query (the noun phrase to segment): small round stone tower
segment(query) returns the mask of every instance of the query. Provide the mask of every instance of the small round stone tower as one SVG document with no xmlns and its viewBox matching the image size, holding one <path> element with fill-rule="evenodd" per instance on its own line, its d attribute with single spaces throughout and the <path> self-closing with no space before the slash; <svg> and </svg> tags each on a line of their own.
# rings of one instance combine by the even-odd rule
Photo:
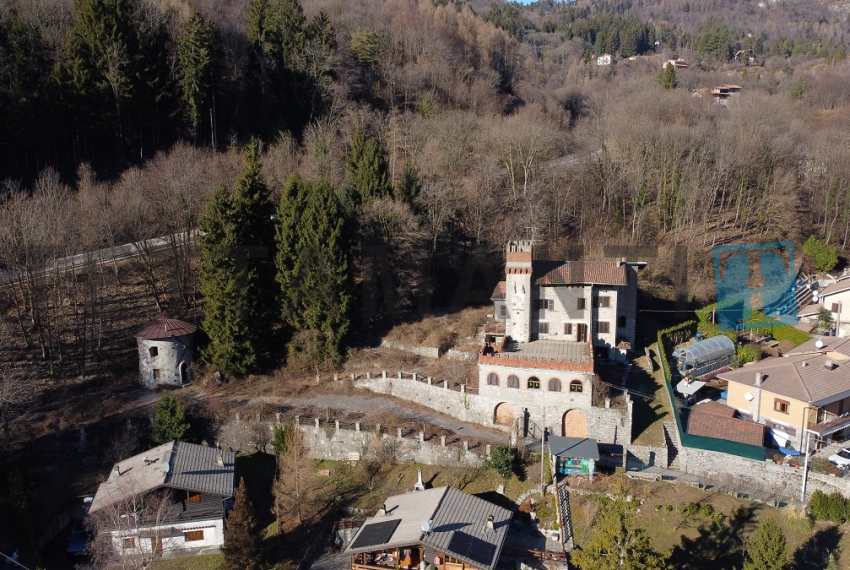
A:
<svg viewBox="0 0 850 570">
<path fill-rule="evenodd" d="M 139 357 L 140 383 L 151 388 L 161 385 L 181 386 L 190 382 L 189 366 L 193 358 L 193 335 L 198 326 L 179 320 L 159 317 L 137 328 L 135 335 L 138 343 Z"/>
</svg>

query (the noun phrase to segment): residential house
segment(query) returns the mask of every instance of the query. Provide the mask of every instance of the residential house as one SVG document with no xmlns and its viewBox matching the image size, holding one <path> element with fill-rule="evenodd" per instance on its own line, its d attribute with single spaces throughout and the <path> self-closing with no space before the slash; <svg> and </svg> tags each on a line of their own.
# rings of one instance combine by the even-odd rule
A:
<svg viewBox="0 0 850 570">
<path fill-rule="evenodd" d="M 790 443 L 799 449 L 803 443 L 806 429 L 819 434 L 827 423 L 832 434 L 836 432 L 835 420 L 843 420 L 850 412 L 850 339 L 833 337 L 808 341 L 786 356 L 768 358 L 733 371 L 719 373 L 717 378 L 728 381 L 727 405 L 738 411 L 743 418 L 766 425 L 777 444 L 785 446 Z M 850 429 L 850 417 L 845 427 Z M 842 428 L 845 436 L 849 430 Z"/>
<path fill-rule="evenodd" d="M 737 97 L 743 87 L 732 84 L 725 84 L 713 87 L 711 92 L 717 104 L 724 105 L 728 105 L 729 101 L 734 97 Z"/>
<path fill-rule="evenodd" d="M 193 358 L 193 336 L 198 326 L 179 320 L 159 317 L 137 328 L 135 332 L 138 347 L 139 359 L 140 382 L 147 387 L 154 388 L 161 385 L 181 386 L 191 381 L 189 366 Z"/>
<path fill-rule="evenodd" d="M 764 435 L 765 429 L 763 425 L 737 417 L 736 410 L 718 402 L 710 401 L 700 403 L 690 408 L 687 419 L 687 434 L 717 438 L 761 447 L 764 446 Z"/>
<path fill-rule="evenodd" d="M 834 329 L 840 335 L 850 336 L 850 275 L 845 275 L 823 288 L 818 290 L 815 299 L 812 303 L 800 309 L 798 315 L 801 320 L 814 326 L 817 322 L 820 309 L 827 309 L 832 317 Z"/>
<path fill-rule="evenodd" d="M 186 550 L 196 551 L 220 548 L 224 542 L 224 523 L 226 514 L 233 504 L 235 453 L 189 443 L 174 441 L 159 446 L 115 464 L 108 479 L 99 486 L 89 510 L 89 516 L 96 521 L 101 532 L 110 532 L 115 552 L 122 557 L 149 556 L 167 552 Z"/>
<path fill-rule="evenodd" d="M 684 69 L 688 69 L 688 64 L 685 60 L 681 58 L 676 58 L 678 59 L 674 59 L 666 60 L 662 65 L 662 69 L 666 68 L 668 65 L 672 65 L 676 71 Z"/>
<path fill-rule="evenodd" d="M 366 520 L 343 551 L 351 556 L 351 570 L 419 569 L 423 562 L 433 564 L 440 570 L 494 570 L 497 566 L 512 518 L 511 511 L 451 487 L 441 487 L 388 497 L 376 515 Z"/>
<path fill-rule="evenodd" d="M 637 289 L 637 268 L 646 264 L 620 261 L 546 261 L 534 259 L 532 242 L 527 241 L 508 242 L 506 254 L 506 279 L 495 287 L 492 297 L 499 326 L 486 328 L 483 349 L 479 355 L 479 395 L 501 402 L 494 411 L 494 424 L 511 425 L 526 413 L 533 415 L 536 423 L 558 422 L 556 431 L 571 437 L 586 437 L 589 429 L 603 442 L 614 443 L 616 439 L 626 437 L 627 430 L 617 431 L 593 404 L 593 383 L 596 363 L 612 363 L 624 358 L 634 344 Z"/>
<path fill-rule="evenodd" d="M 606 66 L 612 64 L 612 54 L 605 53 L 597 57 L 597 66 Z"/>
</svg>

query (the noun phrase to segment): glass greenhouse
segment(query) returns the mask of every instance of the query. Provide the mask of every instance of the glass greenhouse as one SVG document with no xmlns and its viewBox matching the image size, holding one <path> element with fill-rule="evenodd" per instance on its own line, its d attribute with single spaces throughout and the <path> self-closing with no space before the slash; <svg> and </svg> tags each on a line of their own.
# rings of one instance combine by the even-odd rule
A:
<svg viewBox="0 0 850 570">
<path fill-rule="evenodd" d="M 679 371 L 684 375 L 697 376 L 707 374 L 729 364 L 737 351 L 734 342 L 726 336 L 718 335 L 674 350 L 672 356 L 677 362 Z"/>
</svg>

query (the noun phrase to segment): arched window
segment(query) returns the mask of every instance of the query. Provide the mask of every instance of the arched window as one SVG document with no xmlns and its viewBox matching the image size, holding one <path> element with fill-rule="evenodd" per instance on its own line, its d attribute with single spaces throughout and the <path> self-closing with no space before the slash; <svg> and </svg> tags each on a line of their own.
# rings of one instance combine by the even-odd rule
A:
<svg viewBox="0 0 850 570">
<path fill-rule="evenodd" d="M 573 380 L 570 384 L 570 392 L 573 393 L 582 393 L 583 391 L 583 383 L 579 380 Z"/>
<path fill-rule="evenodd" d="M 548 390 L 551 392 L 560 392 L 562 388 L 560 380 L 557 378 L 550 378 L 548 385 Z"/>
<path fill-rule="evenodd" d="M 517 376 L 512 374 L 512 375 L 508 376 L 507 383 L 508 388 L 519 388 L 519 380 Z"/>
<path fill-rule="evenodd" d="M 497 374 L 491 372 L 491 373 L 488 374 L 487 379 L 487 384 L 493 386 L 499 386 L 499 378 Z"/>
<path fill-rule="evenodd" d="M 539 389 L 540 387 L 540 380 L 536 377 L 533 376 L 528 379 L 527 386 L 528 389 Z"/>
</svg>

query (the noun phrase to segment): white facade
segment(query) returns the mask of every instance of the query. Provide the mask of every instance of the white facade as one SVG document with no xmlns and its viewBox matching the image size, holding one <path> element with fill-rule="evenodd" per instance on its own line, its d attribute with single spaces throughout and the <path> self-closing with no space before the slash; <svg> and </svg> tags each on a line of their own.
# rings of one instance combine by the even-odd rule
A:
<svg viewBox="0 0 850 570">
<path fill-rule="evenodd" d="M 196 520 L 173 524 L 166 523 L 159 527 L 144 528 L 136 532 L 120 531 L 116 530 L 111 532 L 113 546 L 118 556 L 148 555 L 153 553 L 155 548 L 155 540 L 161 542 L 161 553 L 173 553 L 181 551 L 210 548 L 220 548 L 224 543 L 224 522 L 222 518 L 212 520 Z"/>
<path fill-rule="evenodd" d="M 585 408 L 590 408 L 592 399 L 592 383 L 593 373 L 567 370 L 551 370 L 532 368 L 487 365 L 481 364 L 479 368 L 479 394 L 484 397 L 534 406 L 539 405 L 542 397 L 551 405 Z M 509 387 L 509 379 L 513 375 L 517 380 L 517 388 Z M 499 381 L 494 385 L 492 381 Z"/>
<path fill-rule="evenodd" d="M 611 65 L 612 63 L 612 55 L 610 54 L 603 54 L 597 57 L 597 65 L 600 66 Z"/>
</svg>

